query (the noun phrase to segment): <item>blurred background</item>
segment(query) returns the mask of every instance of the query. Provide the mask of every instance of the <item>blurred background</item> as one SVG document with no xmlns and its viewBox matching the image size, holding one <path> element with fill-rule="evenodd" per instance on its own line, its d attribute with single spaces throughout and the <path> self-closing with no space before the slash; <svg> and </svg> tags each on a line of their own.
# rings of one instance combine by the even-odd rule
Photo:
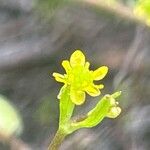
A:
<svg viewBox="0 0 150 150">
<path fill-rule="evenodd" d="M 106 118 L 101 124 L 91 129 L 82 129 L 67 137 L 61 147 L 61 150 L 149 150 L 150 144 L 150 76 L 150 28 L 140 21 L 133 15 L 132 10 L 137 1 L 135 0 L 123 0 L 117 1 L 117 8 L 115 0 L 109 0 L 104 3 L 97 0 L 80 0 L 75 1 L 67 0 L 0 0 L 0 95 L 0 150 L 46 150 L 50 140 L 52 139 L 58 127 L 59 111 L 59 103 L 56 97 L 62 85 L 55 82 L 52 76 L 53 71 L 64 73 L 60 63 L 64 59 L 68 59 L 74 50 L 81 49 L 91 63 L 91 69 L 95 69 L 102 65 L 107 65 L 109 68 L 109 72 L 106 78 L 101 82 L 105 84 L 105 88 L 102 92 L 102 95 L 119 90 L 123 91 L 120 100 L 120 105 L 122 108 L 122 114 L 116 119 L 110 119 Z M 77 115 L 85 113 L 96 104 L 99 98 L 92 98 L 87 95 L 87 100 L 84 106 L 77 107 L 74 114 Z"/>
</svg>

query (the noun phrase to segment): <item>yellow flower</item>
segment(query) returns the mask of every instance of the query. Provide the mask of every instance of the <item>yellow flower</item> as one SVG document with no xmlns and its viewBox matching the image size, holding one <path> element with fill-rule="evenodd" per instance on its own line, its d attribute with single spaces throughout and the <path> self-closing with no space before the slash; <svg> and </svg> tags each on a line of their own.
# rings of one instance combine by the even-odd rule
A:
<svg viewBox="0 0 150 150">
<path fill-rule="evenodd" d="M 56 81 L 61 82 L 65 84 L 65 86 L 70 86 L 70 97 L 73 103 L 77 104 L 75 105 L 80 105 L 84 103 L 85 99 L 85 92 L 92 96 L 96 96 L 100 95 L 101 92 L 100 91 L 104 86 L 103 84 L 99 84 L 99 85 L 94 84 L 94 81 L 96 81 L 100 80 L 104 78 L 108 71 L 108 67 L 104 66 L 101 67 L 94 71 L 93 70 L 89 70 L 90 63 L 85 61 L 85 57 L 83 53 L 79 50 L 77 50 L 71 55 L 70 59 L 70 63 L 68 60 L 64 60 L 62 63 L 62 65 L 66 72 L 67 73 L 63 75 L 58 73 L 53 73 L 54 78 L 55 76 Z M 60 93 L 58 97 L 60 99 L 61 94 L 61 90 Z"/>
</svg>

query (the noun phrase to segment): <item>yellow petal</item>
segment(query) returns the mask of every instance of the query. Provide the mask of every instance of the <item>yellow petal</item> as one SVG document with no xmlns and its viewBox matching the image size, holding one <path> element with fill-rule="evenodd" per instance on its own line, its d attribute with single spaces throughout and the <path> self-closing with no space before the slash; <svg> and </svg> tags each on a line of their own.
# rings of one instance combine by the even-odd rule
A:
<svg viewBox="0 0 150 150">
<path fill-rule="evenodd" d="M 66 81 L 65 80 L 64 75 L 57 73 L 53 73 L 53 77 L 54 76 L 56 81 L 65 83 Z"/>
<path fill-rule="evenodd" d="M 71 69 L 71 68 L 70 64 L 68 60 L 64 60 L 62 63 L 62 65 L 64 68 L 67 74 Z"/>
<path fill-rule="evenodd" d="M 94 80 L 99 80 L 103 79 L 106 75 L 108 71 L 108 67 L 107 66 L 103 66 L 99 68 L 93 72 L 93 76 Z"/>
<path fill-rule="evenodd" d="M 111 107 L 107 115 L 108 118 L 116 118 L 121 112 L 121 108 L 119 107 Z"/>
<path fill-rule="evenodd" d="M 90 63 L 88 62 L 85 63 L 85 68 L 88 69 L 89 69 L 90 65 Z"/>
<path fill-rule="evenodd" d="M 104 87 L 104 85 L 102 84 L 96 85 L 94 84 L 93 86 L 99 89 L 103 89 Z"/>
<path fill-rule="evenodd" d="M 95 86 L 94 85 L 92 86 L 86 87 L 85 91 L 90 95 L 94 97 L 100 95 L 100 93 L 99 89 Z"/>
<path fill-rule="evenodd" d="M 79 105 L 83 104 L 85 100 L 85 92 L 81 91 L 76 91 L 72 89 L 70 93 L 71 99 L 74 104 Z"/>
<path fill-rule="evenodd" d="M 85 57 L 83 53 L 79 50 L 77 50 L 71 55 L 70 59 L 70 63 L 72 67 L 80 65 L 78 66 L 84 66 L 85 64 Z"/>
</svg>

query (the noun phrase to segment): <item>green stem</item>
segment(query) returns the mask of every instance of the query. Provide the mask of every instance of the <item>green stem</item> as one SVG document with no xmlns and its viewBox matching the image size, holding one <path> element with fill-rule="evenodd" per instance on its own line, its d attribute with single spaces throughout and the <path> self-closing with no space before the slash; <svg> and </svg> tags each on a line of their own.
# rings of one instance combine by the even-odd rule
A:
<svg viewBox="0 0 150 150">
<path fill-rule="evenodd" d="M 74 108 L 74 104 L 70 99 L 70 87 L 68 86 L 63 86 L 63 87 L 60 92 L 60 103 L 59 105 L 60 109 L 59 124 L 59 128 L 54 137 L 48 148 L 48 150 L 58 150 L 66 135 L 67 135 L 71 132 L 69 130 L 70 124 L 69 122 L 73 112 Z"/>
<path fill-rule="evenodd" d="M 53 139 L 48 148 L 48 150 L 58 150 L 66 135 L 65 133 L 60 130 L 58 130 L 55 135 Z"/>
</svg>

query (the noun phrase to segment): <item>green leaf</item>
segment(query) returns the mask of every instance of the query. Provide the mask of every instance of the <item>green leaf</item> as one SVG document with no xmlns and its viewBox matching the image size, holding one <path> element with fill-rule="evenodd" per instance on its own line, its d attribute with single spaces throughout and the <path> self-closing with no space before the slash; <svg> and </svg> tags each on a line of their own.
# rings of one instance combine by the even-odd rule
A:
<svg viewBox="0 0 150 150">
<path fill-rule="evenodd" d="M 70 86 L 68 86 L 64 85 L 60 91 L 59 95 L 58 96 L 60 99 L 60 113 L 59 124 L 60 126 L 64 126 L 70 119 L 72 115 L 74 108 L 74 103 L 71 101 L 70 96 Z"/>
</svg>

